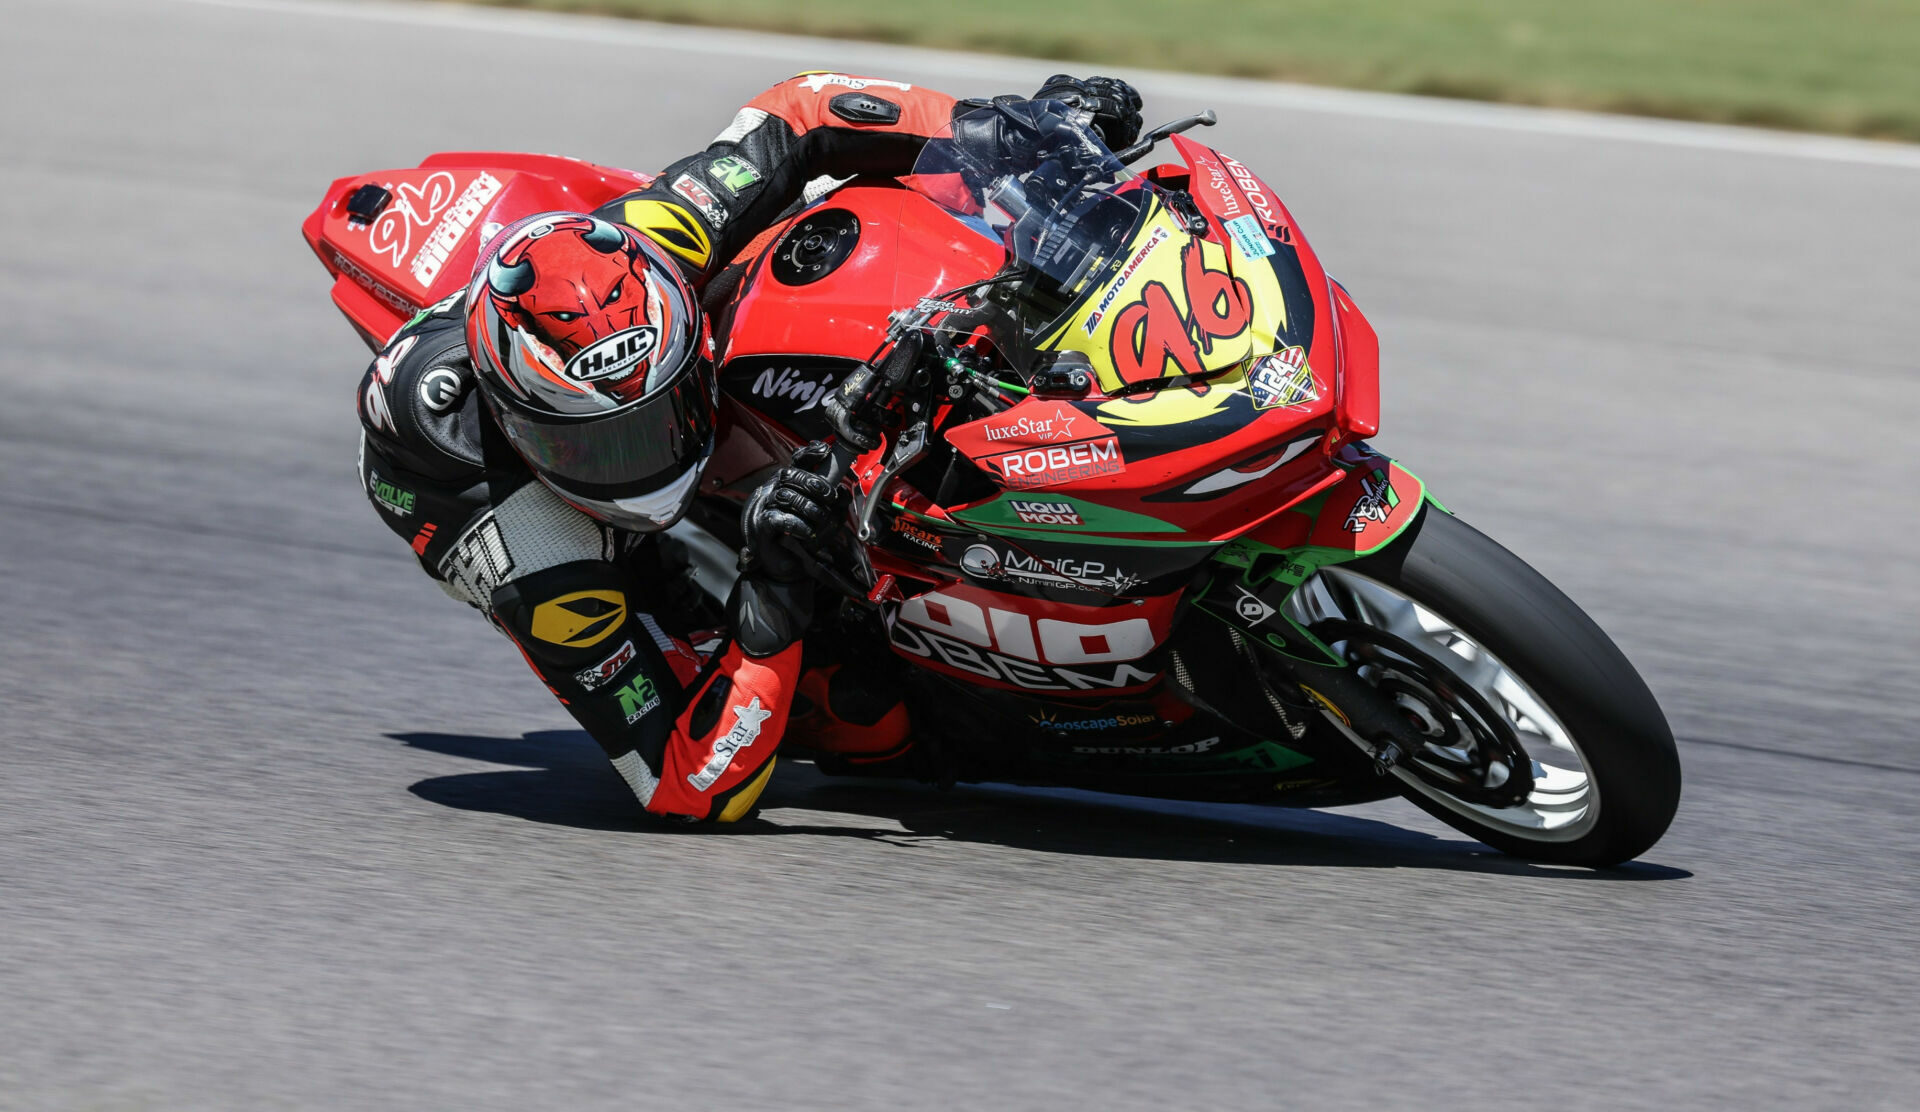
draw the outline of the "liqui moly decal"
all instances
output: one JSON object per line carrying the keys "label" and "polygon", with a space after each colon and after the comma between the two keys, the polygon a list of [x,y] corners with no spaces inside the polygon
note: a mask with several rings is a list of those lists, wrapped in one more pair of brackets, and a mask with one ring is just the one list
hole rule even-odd
{"label": "liqui moly decal", "polygon": [[1007,504],[1014,512],[1021,522],[1033,524],[1075,526],[1084,526],[1084,520],[1073,503],[1066,501],[1048,501],[1009,499]]}
{"label": "liqui moly decal", "polygon": [[1089,335],[1094,333],[1100,321],[1136,272],[1158,245],[1170,238],[1170,233],[1162,226],[1155,226],[1147,241],[1140,246],[1124,266],[1104,294],[1094,310],[1085,321],[1084,330]]}
{"label": "liqui moly decal", "polygon": [[481,172],[464,190],[428,236],[426,242],[413,258],[410,269],[415,280],[424,288],[430,287],[467,232],[502,188],[502,183],[489,173]]}
{"label": "liqui moly decal", "polygon": [[624,378],[631,374],[641,362],[653,353],[658,341],[658,329],[651,324],[615,333],[584,348],[569,360],[565,367],[565,376],[577,382]]}

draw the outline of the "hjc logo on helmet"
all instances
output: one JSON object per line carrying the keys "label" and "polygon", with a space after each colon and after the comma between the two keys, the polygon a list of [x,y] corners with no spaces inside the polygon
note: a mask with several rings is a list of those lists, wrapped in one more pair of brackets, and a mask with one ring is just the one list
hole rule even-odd
{"label": "hjc logo on helmet", "polygon": [[581,382],[603,379],[618,379],[632,373],[638,364],[653,352],[658,342],[658,329],[652,326],[644,326],[614,334],[583,349],[566,364],[565,373],[568,378]]}

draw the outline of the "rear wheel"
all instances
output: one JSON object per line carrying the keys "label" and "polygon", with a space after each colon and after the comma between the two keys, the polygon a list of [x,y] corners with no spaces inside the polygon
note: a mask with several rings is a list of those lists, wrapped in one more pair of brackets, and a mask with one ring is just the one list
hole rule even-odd
{"label": "rear wheel", "polygon": [[[1681,775],[1670,727],[1642,679],[1603,631],[1551,583],[1498,544],[1445,512],[1429,506],[1412,528],[1381,554],[1321,570],[1288,599],[1288,615],[1333,647],[1410,726],[1417,744],[1390,768],[1408,799],[1452,826],[1504,852],[1539,860],[1593,866],[1616,864],[1644,853],[1665,833],[1678,805]],[[1345,731],[1344,717],[1327,705],[1328,720]]]}

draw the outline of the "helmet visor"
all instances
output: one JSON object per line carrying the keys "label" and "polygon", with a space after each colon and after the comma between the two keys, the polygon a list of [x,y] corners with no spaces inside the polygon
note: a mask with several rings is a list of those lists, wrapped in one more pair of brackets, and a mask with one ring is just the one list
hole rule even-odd
{"label": "helmet visor", "polygon": [[713,443],[715,403],[704,360],[688,360],[670,382],[612,412],[583,416],[536,413],[509,404],[492,406],[509,441],[531,467],[561,493],[583,502],[610,503],[643,497],[675,484],[704,463]]}

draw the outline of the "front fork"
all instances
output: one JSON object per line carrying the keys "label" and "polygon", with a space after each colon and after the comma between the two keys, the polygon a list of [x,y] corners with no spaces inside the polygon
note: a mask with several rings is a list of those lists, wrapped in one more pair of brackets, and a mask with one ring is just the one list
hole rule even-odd
{"label": "front fork", "polygon": [[1196,608],[1236,630],[1246,640],[1260,645],[1329,723],[1369,756],[1377,773],[1384,775],[1417,749],[1420,743],[1410,724],[1390,707],[1344,657],[1293,618],[1287,600],[1321,569],[1380,552],[1404,534],[1430,505],[1433,512],[1447,512],[1416,477],[1361,443],[1343,448],[1335,461],[1349,472],[1343,480],[1323,494],[1269,518],[1215,555],[1216,573],[1192,601]]}

